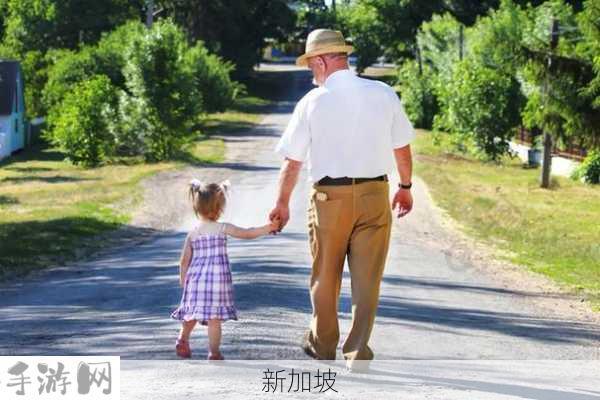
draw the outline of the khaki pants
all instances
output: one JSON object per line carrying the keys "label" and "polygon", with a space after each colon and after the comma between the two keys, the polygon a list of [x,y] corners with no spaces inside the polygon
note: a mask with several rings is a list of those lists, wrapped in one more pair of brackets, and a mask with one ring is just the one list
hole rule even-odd
{"label": "khaki pants", "polygon": [[315,185],[311,193],[309,213],[309,233],[311,250],[313,261],[310,287],[313,315],[308,340],[319,357],[323,359],[335,359],[337,345],[340,337],[337,312],[344,262],[347,256],[351,277],[352,303],[352,322],[350,331],[342,347],[344,357],[349,360],[370,360],[374,357],[368,343],[373,326],[379,299],[380,284],[388,251],[392,217],[389,199],[389,186],[387,182],[375,181],[350,185],[326,186]]}

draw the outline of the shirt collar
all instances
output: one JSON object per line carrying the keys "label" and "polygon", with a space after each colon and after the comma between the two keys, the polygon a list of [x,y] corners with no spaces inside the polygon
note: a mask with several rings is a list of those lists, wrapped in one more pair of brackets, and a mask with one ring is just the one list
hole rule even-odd
{"label": "shirt collar", "polygon": [[329,88],[333,87],[339,83],[339,82],[343,82],[355,77],[356,76],[354,72],[348,69],[343,69],[335,72],[330,75],[326,80],[324,84],[325,87]]}

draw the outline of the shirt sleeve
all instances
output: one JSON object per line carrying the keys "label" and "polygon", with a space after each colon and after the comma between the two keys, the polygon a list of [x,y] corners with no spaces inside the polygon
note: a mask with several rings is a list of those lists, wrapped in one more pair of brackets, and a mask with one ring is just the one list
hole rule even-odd
{"label": "shirt sleeve", "polygon": [[403,147],[411,143],[416,136],[412,125],[405,112],[403,105],[393,89],[393,107],[392,138],[392,144],[394,149]]}
{"label": "shirt sleeve", "polygon": [[310,144],[310,133],[306,110],[306,98],[302,98],[298,103],[295,108],[291,118],[275,150],[282,157],[302,162],[306,160]]}

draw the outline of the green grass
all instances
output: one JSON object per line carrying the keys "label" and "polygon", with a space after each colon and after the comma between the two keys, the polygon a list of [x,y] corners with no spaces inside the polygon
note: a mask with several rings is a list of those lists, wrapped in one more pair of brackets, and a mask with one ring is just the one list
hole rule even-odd
{"label": "green grass", "polygon": [[40,146],[28,149],[20,154],[0,162],[0,279],[23,275],[33,270],[69,261],[102,247],[106,242],[101,235],[114,231],[129,223],[133,212],[140,202],[141,194],[138,185],[141,180],[157,173],[190,165],[203,165],[220,162],[224,159],[225,149],[224,141],[211,135],[253,128],[260,120],[271,101],[249,91],[247,95],[241,96],[227,112],[209,115],[201,126],[197,140],[191,143],[170,162],[146,163],[139,159],[125,158],[94,169],[84,169],[63,161],[64,155],[57,149]]}
{"label": "green grass", "polygon": [[[141,197],[137,187],[140,180],[153,174],[187,165],[185,161],[176,161],[148,164],[135,160],[89,169],[78,168],[63,160],[63,156],[57,149],[37,147],[0,163],[0,275],[21,275],[35,269],[73,259],[99,247],[99,242],[92,240],[99,235],[119,228],[129,222],[131,214]],[[224,146],[221,140],[203,140],[193,144],[188,151],[189,159],[198,162],[217,162],[223,158]]]}
{"label": "green grass", "polygon": [[464,227],[468,233],[495,246],[498,256],[529,268],[533,271],[546,275],[567,289],[576,292],[589,299],[596,310],[600,311],[600,187],[589,186],[562,177],[553,177],[551,190],[539,188],[539,169],[524,169],[520,161],[507,159],[500,165],[482,162],[468,156],[457,155],[448,143],[435,144],[430,133],[420,131],[413,147],[416,155],[415,171],[428,185],[436,202]]}

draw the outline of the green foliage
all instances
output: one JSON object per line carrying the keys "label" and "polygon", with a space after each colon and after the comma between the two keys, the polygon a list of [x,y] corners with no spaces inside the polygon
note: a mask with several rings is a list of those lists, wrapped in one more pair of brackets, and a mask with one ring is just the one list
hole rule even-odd
{"label": "green foliage", "polygon": [[[143,155],[149,160],[163,160],[172,157],[193,135],[192,127],[204,112],[224,111],[231,103],[240,87],[228,76],[234,67],[208,51],[200,41],[190,48],[184,31],[168,20],[156,22],[150,31],[139,22],[130,22],[103,36],[96,46],[83,46],[78,52],[64,49],[49,51],[45,58],[51,66],[48,70],[47,82],[43,90],[43,104],[50,114],[48,121],[49,130],[55,132],[64,129],[54,124],[63,123],[66,117],[62,118],[64,105],[71,94],[85,82],[99,75],[110,80],[112,91],[109,107],[115,114],[105,123],[109,136],[101,136],[111,144],[97,153],[99,158],[115,155]],[[70,133],[80,133],[89,125],[82,125]],[[69,157],[79,163],[82,156],[77,155]],[[81,115],[90,109],[83,108],[76,111]],[[97,161],[85,162],[90,165]]]}
{"label": "green foliage", "polygon": [[77,51],[62,49],[50,50],[46,56],[51,65],[48,71],[47,83],[43,89],[43,103],[48,110],[60,104],[65,95],[77,84],[94,75],[104,75],[110,78],[112,85],[125,90],[125,79],[122,71],[125,64],[125,54],[128,47],[132,42],[139,39],[147,30],[140,22],[129,22],[120,27],[103,37],[96,46],[86,46]]}
{"label": "green foliage", "polygon": [[600,150],[595,150],[590,152],[581,165],[577,168],[572,177],[578,180],[580,179],[587,183],[592,184],[600,184]]}
{"label": "green foliage", "polygon": [[146,158],[153,161],[169,159],[184,144],[191,134],[191,126],[196,122],[202,110],[201,96],[196,85],[189,85],[194,79],[194,71],[189,68],[189,64],[182,62],[188,50],[188,45],[183,31],[170,21],[162,21],[157,23],[141,37],[133,42],[127,52],[124,72],[128,92],[121,95],[121,105],[126,112],[120,112],[124,124],[123,128],[133,129],[135,132],[125,130],[126,137],[137,135],[143,144],[142,151]]}
{"label": "green foliage", "polygon": [[51,64],[51,61],[43,55],[43,53],[37,50],[33,50],[25,53],[21,59],[21,64],[25,80],[25,101],[27,113],[29,117],[46,115],[46,109],[43,103],[43,99],[40,95],[47,81],[47,74]]}
{"label": "green foliage", "polygon": [[231,81],[230,74],[234,70],[234,65],[228,62],[224,62],[217,56],[208,52],[201,41],[196,44],[196,45],[187,50],[184,56],[184,61],[191,72],[193,76],[193,81],[199,94],[202,98],[205,111],[210,113],[223,111],[232,104],[240,87]]}
{"label": "green foliage", "polygon": [[436,127],[444,129],[457,135],[457,143],[461,142],[465,136],[472,136],[478,149],[490,160],[497,160],[508,151],[508,144],[512,136],[511,130],[519,124],[520,120],[519,115],[521,96],[518,82],[512,77],[497,70],[479,64],[471,60],[467,59],[458,64],[446,89],[441,92],[440,100],[444,113],[436,118]]}
{"label": "green foliage", "polygon": [[297,28],[294,36],[298,39],[304,39],[312,30],[320,28],[336,28],[339,21],[337,21],[339,15],[337,15],[329,8],[327,6],[323,0],[302,0],[303,5],[298,7],[297,12],[296,24]]}
{"label": "green foliage", "polygon": [[416,33],[424,22],[430,20],[436,14],[450,14],[458,21],[468,26],[474,23],[477,17],[486,13],[490,8],[497,7],[499,0],[480,1],[460,0],[435,0],[431,1],[413,0],[357,0],[357,3],[367,6],[376,13],[376,18],[381,29],[378,41],[385,50],[386,54],[394,58],[403,59],[413,55],[416,44]]}
{"label": "green foliage", "polygon": [[130,21],[103,35],[101,39],[95,47],[92,54],[97,71],[108,76],[114,85],[120,88],[125,88],[125,79],[122,71],[125,64],[126,51],[131,43],[146,33],[146,27],[138,21]]}
{"label": "green foliage", "polygon": [[81,44],[94,43],[101,37],[101,33],[117,26],[132,18],[137,18],[142,6],[142,0],[108,0],[104,1],[82,0],[5,0],[5,43],[21,54],[31,50],[37,50],[44,53],[51,48],[64,48],[75,49]]}
{"label": "green foliage", "polygon": [[60,106],[52,109],[48,118],[51,122],[52,130],[45,132],[48,139],[63,150],[74,164],[80,164],[84,166],[96,166],[112,153],[114,141],[109,131],[107,121],[114,116],[115,90],[107,76],[98,75],[77,84],[64,98]]}
{"label": "green foliage", "polygon": [[0,0],[0,42],[2,42],[5,28],[4,27],[7,11],[8,7],[8,3],[7,0]]}
{"label": "green foliage", "polygon": [[56,50],[51,50],[47,55],[52,65],[48,71],[48,75],[47,82],[43,90],[43,102],[47,110],[50,110],[55,107],[59,106],[67,94],[73,90],[74,86],[87,79],[96,73],[96,66],[94,60],[92,48],[86,47],[79,52],[64,49]]}
{"label": "green foliage", "polygon": [[358,73],[362,73],[366,68],[377,61],[377,58],[383,54],[383,50],[381,43],[382,28],[379,23],[375,9],[359,2],[357,5],[346,7],[340,7],[338,14],[338,23],[342,31],[351,38],[354,49],[354,54],[357,58],[356,68]]}
{"label": "green foliage", "polygon": [[434,86],[435,76],[431,68],[427,65],[422,66],[421,72],[417,61],[406,61],[399,70],[399,82],[401,89],[402,102],[409,118],[415,126],[419,128],[430,129],[433,127],[433,118],[438,113],[439,107],[437,98]]}
{"label": "green foliage", "polygon": [[488,16],[481,18],[473,28],[468,31],[467,37],[468,53],[490,68],[496,68],[507,74],[516,75],[525,58],[522,46],[523,34],[523,28],[526,22],[526,16],[522,9],[511,0],[502,0],[500,9],[490,12]]}
{"label": "green foliage", "polygon": [[44,52],[49,47],[48,37],[52,31],[57,18],[56,11],[56,6],[52,0],[8,0],[6,6],[5,33],[4,42],[18,54],[22,54],[29,50],[40,50]]}
{"label": "green foliage", "polygon": [[584,4],[584,10],[577,16],[578,22],[578,26],[584,39],[577,45],[577,54],[585,60],[594,66],[595,76],[583,93],[587,96],[590,96],[596,109],[600,109],[600,24],[597,22],[600,21],[600,0],[587,0]]}
{"label": "green foliage", "polygon": [[185,0],[161,0],[159,5],[164,8],[164,14],[172,18],[179,25],[185,29],[190,40],[194,42],[202,40],[210,51],[218,54],[236,65],[236,74],[240,76],[247,75],[261,59],[261,50],[264,46],[264,39],[268,37],[278,40],[284,40],[294,28],[295,14],[288,5],[287,0],[246,0],[233,2],[220,0]]}
{"label": "green foliage", "polygon": [[417,43],[419,47],[423,64],[428,64],[442,80],[447,80],[451,75],[453,70],[454,64],[460,60],[459,36],[462,24],[449,14],[441,16],[437,15],[433,16],[432,20],[423,24],[417,34]]}
{"label": "green foliage", "polygon": [[[551,0],[529,11],[529,17],[524,28],[524,43],[528,52],[528,60],[521,70],[527,102],[523,115],[526,127],[539,127],[552,134],[554,140],[561,147],[573,142],[591,148],[600,146],[600,105],[594,105],[593,86],[599,72],[594,72],[591,63],[577,53],[582,51],[581,34],[576,23],[577,19],[573,8],[561,1]],[[549,29],[553,18],[557,18],[561,32],[556,49],[551,49]],[[548,70],[548,54],[551,54],[552,64]]]}

